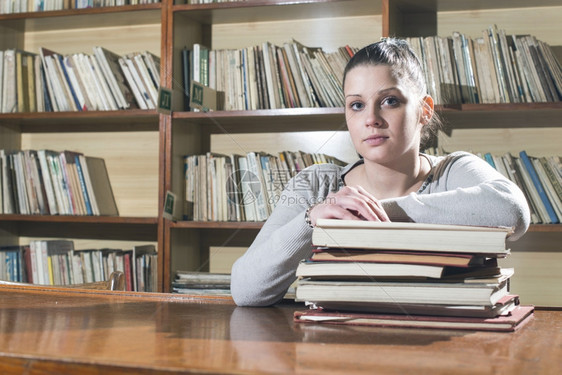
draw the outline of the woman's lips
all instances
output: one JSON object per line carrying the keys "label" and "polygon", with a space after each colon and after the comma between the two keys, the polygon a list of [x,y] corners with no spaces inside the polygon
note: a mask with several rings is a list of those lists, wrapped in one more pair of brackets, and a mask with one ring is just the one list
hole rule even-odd
{"label": "woman's lips", "polygon": [[374,146],[379,145],[385,142],[388,138],[388,137],[380,135],[374,135],[366,138],[365,138],[363,142],[369,145]]}

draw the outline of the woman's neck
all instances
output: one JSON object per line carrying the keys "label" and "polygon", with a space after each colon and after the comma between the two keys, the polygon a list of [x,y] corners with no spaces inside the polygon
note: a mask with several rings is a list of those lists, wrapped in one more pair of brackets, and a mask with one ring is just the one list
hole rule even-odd
{"label": "woman's neck", "polygon": [[391,166],[387,165],[379,164],[365,160],[363,164],[352,170],[346,178],[346,184],[351,185],[359,185],[366,189],[378,199],[383,199],[404,196],[408,194],[419,190],[427,176],[431,168],[429,161],[417,153],[407,161],[403,160],[400,164],[396,164]]}

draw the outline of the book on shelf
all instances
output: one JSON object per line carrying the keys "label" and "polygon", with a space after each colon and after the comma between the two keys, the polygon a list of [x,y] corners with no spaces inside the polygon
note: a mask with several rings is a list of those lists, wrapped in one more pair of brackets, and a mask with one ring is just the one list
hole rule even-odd
{"label": "book on shelf", "polygon": [[9,49],[4,51],[3,56],[3,65],[2,88],[2,113],[11,113],[17,111],[17,101],[16,56],[16,49]]}
{"label": "book on shelf", "polygon": [[25,263],[26,263],[25,257],[28,255],[28,246],[13,245],[11,246],[0,246],[0,280],[15,282],[25,282],[27,278]]}
{"label": "book on shelf", "polygon": [[[124,272],[126,290],[151,292],[157,290],[157,254],[155,246],[151,244],[134,246],[133,249],[105,248],[95,248],[75,249],[73,240],[32,240],[28,246],[20,246],[22,253],[22,268],[19,281],[43,285],[72,285],[104,281],[108,280],[112,272],[119,271]],[[0,257],[2,249],[0,247]]]}
{"label": "book on shelf", "polygon": [[119,63],[119,59],[121,56],[103,47],[97,46],[94,49],[94,55],[98,60],[99,64],[102,69],[103,74],[110,86],[112,95],[114,96],[119,108],[124,109],[137,107],[132,93],[127,84],[126,78],[124,76]]}
{"label": "book on shelf", "polygon": [[423,251],[461,252],[472,253],[494,254],[498,256],[505,256],[510,253],[506,246],[506,239],[512,232],[512,228],[498,227],[485,227],[461,225],[450,225],[398,222],[381,222],[319,219],[312,236],[312,241],[315,246],[320,246],[340,248],[358,248],[391,250],[396,249],[405,249]]}
{"label": "book on shelf", "polygon": [[483,30],[480,37],[470,38],[460,32],[454,32],[451,36],[445,37],[434,36],[406,38],[419,57],[424,68],[426,84],[429,92],[437,104],[553,102],[562,100],[562,71],[558,60],[548,44],[531,35],[511,35],[496,25],[492,25]]}
{"label": "book on shelf", "polygon": [[[317,163],[326,163],[343,164],[338,159],[320,154],[300,152],[284,152],[277,155],[273,155],[260,152],[249,152],[245,155],[223,155],[215,153],[208,153],[204,155],[188,155],[184,157],[184,175],[185,181],[184,204],[185,208],[184,217],[189,220],[202,221],[262,221],[266,219],[275,207],[284,187],[288,182],[291,176],[310,165]],[[292,159],[287,164],[286,159]],[[280,159],[286,160],[281,163]]]}
{"label": "book on shelf", "polygon": [[85,164],[80,163],[83,170],[88,170],[83,174],[90,177],[86,181],[86,186],[92,186],[92,192],[91,196],[95,197],[95,212],[99,212],[99,215],[106,216],[118,216],[119,214],[105,162],[106,161],[102,158],[90,156],[84,156]]}
{"label": "book on shelf", "polygon": [[548,216],[548,222],[553,223],[559,223],[560,221],[543,187],[543,185],[534,167],[530,157],[527,155],[526,151],[522,150],[519,154],[521,160],[529,175],[535,189],[539,196],[541,201],[545,208]]}
{"label": "book on shelf", "polygon": [[184,109],[188,111],[189,95],[188,89],[194,80],[225,94],[225,110],[247,110],[301,107],[330,107],[343,105],[343,94],[341,84],[344,66],[351,56],[347,51],[353,52],[357,49],[342,47],[334,52],[327,52],[319,48],[307,48],[294,40],[278,46],[270,42],[238,49],[220,50],[212,50],[203,45],[196,43],[181,50],[182,72],[184,91]]}
{"label": "book on shelf", "polygon": [[150,244],[145,245],[139,245],[133,246],[131,259],[132,265],[132,271],[134,278],[134,290],[137,291],[153,292],[158,290],[158,280],[157,276],[158,272],[158,254],[155,246]]}
{"label": "book on shelf", "polygon": [[43,149],[18,151],[0,150],[0,157],[2,169],[2,176],[0,180],[0,190],[2,198],[0,202],[0,213],[10,214],[73,215],[119,215],[104,159],[87,156],[81,153],[67,150],[61,152]]}
{"label": "book on shelf", "polygon": [[31,282],[42,285],[69,285],[74,284],[74,277],[72,259],[74,252],[74,243],[70,240],[35,240],[30,242],[29,249],[30,247],[31,270],[28,270],[28,274],[31,275]]}
{"label": "book on shelf", "polygon": [[440,316],[397,314],[343,312],[319,310],[295,311],[294,316],[294,321],[298,323],[314,323],[344,325],[353,325],[383,327],[416,328],[493,331],[510,332],[514,331],[522,327],[533,318],[534,306],[517,306],[508,314],[489,318],[471,317]]}

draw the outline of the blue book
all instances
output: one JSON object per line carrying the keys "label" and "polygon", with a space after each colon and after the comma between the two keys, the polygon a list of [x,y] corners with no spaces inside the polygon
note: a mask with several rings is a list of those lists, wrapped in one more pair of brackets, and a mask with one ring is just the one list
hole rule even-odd
{"label": "blue book", "polygon": [[83,194],[85,206],[86,206],[86,210],[88,215],[93,215],[93,212],[91,204],[89,197],[87,186],[85,180],[85,178],[80,161],[79,155],[74,155],[77,172],[80,184],[81,190]]}
{"label": "blue book", "polygon": [[495,163],[491,154],[492,153],[485,153],[484,156],[485,160],[495,169],[497,170]]}
{"label": "blue book", "polygon": [[560,222],[549,199],[539,178],[529,157],[525,151],[520,151],[519,155],[528,172],[535,187],[546,209],[552,223],[558,223]]}

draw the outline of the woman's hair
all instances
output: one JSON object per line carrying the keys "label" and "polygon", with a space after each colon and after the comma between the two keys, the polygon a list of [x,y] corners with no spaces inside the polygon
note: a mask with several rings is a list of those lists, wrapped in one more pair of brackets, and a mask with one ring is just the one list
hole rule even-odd
{"label": "woman's hair", "polygon": [[[345,85],[346,76],[349,71],[358,66],[365,65],[386,65],[390,67],[396,79],[406,82],[408,87],[412,89],[420,97],[420,106],[426,105],[422,100],[428,93],[423,68],[419,59],[408,43],[404,40],[393,38],[384,38],[377,42],[369,45],[356,52],[347,64],[344,71],[343,80],[343,85]],[[422,150],[426,148],[441,128],[441,122],[437,115],[434,113],[433,117],[422,129],[420,140],[420,147]]]}

